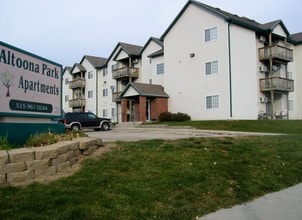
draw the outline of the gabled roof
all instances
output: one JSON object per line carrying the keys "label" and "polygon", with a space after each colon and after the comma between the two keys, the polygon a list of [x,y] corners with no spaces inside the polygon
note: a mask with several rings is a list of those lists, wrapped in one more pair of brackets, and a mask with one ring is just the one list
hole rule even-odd
{"label": "gabled roof", "polygon": [[71,74],[72,67],[68,66],[66,66],[63,71],[62,75],[64,75],[66,73]]}
{"label": "gabled roof", "polygon": [[261,25],[262,28],[266,30],[273,31],[276,26],[280,25],[288,36],[289,34],[289,32],[284,24],[282,20],[277,20],[275,21],[274,21],[264,24]]}
{"label": "gabled roof", "polygon": [[142,46],[135,45],[126,43],[119,42],[121,43],[119,43],[122,49],[130,56],[140,56],[141,50],[142,50]]}
{"label": "gabled roof", "polygon": [[164,50],[162,49],[159,50],[149,55],[147,56],[151,58],[158,57],[164,55]]}
{"label": "gabled roof", "polygon": [[298,44],[302,44],[302,32],[299,33],[293,34],[290,36],[290,39],[295,42],[292,43]]}
{"label": "gabled roof", "polygon": [[76,63],[75,63],[70,72],[72,73],[75,68],[77,68],[82,72],[86,72],[86,70],[82,64]]}
{"label": "gabled roof", "polygon": [[202,3],[194,0],[189,0],[171,24],[161,37],[162,41],[164,38],[169,32],[173,27],[174,25],[182,15],[185,11],[191,4],[201,9],[207,10],[209,12],[221,17],[221,18],[230,23],[231,23],[262,33],[267,33],[271,32],[276,25],[280,24],[288,35],[289,33],[285,26],[281,20],[274,21],[266,24],[262,24],[255,21],[246,17],[241,17],[235,14],[232,14],[228,12],[222,10]]}
{"label": "gabled roof", "polygon": [[84,59],[87,59],[89,63],[90,62],[93,67],[97,69],[102,67],[106,64],[107,60],[106,58],[100,57],[95,56],[85,55],[82,59],[80,63],[82,63]]}
{"label": "gabled roof", "polygon": [[68,66],[66,66],[63,71],[63,73],[67,71],[71,72],[72,67]]}
{"label": "gabled roof", "polygon": [[142,50],[142,46],[130,44],[127,43],[119,42],[114,49],[107,60],[107,64],[111,59],[112,57],[115,53],[118,48],[121,47],[121,49],[125,51],[128,55],[129,56],[140,56],[141,50]]}
{"label": "gabled roof", "polygon": [[153,41],[159,45],[159,46],[163,48],[163,41],[161,39],[153,37],[150,37],[149,39],[144,46],[141,51],[141,55],[143,52],[147,47],[151,41]]}
{"label": "gabled roof", "polygon": [[137,91],[137,92],[140,96],[157,97],[162,97],[166,98],[170,97],[165,93],[164,88],[164,87],[160,85],[146,84],[142,83],[138,83],[130,82],[123,91],[120,95],[119,98],[121,99],[130,87],[131,87]]}

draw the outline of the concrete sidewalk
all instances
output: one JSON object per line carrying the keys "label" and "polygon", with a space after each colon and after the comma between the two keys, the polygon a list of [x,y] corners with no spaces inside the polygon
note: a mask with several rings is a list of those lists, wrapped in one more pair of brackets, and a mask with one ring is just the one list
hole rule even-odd
{"label": "concrete sidewalk", "polygon": [[199,220],[302,220],[302,183],[299,184],[284,190],[266,195],[255,200],[241,205],[237,205],[229,209],[223,209],[207,215],[203,217],[199,218]]}

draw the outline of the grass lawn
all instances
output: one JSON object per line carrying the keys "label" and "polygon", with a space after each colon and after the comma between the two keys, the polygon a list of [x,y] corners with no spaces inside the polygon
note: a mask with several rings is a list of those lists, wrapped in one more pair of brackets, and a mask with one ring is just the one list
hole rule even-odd
{"label": "grass lawn", "polygon": [[[291,135],[269,137],[213,138],[193,138],[174,141],[155,140],[134,142],[118,142],[119,148],[103,155],[97,159],[90,159],[85,162],[81,170],[74,175],[57,181],[47,185],[35,184],[22,188],[6,187],[0,189],[0,219],[127,219],[190,219],[207,214],[221,208],[229,207],[252,199],[271,192],[302,182],[302,135],[294,129],[301,127],[300,121],[291,122],[287,121],[290,125],[284,124]],[[270,132],[274,131],[274,125],[272,120]],[[276,128],[277,133],[283,129]]]}
{"label": "grass lawn", "polygon": [[302,120],[214,120],[212,121],[194,121],[174,122],[170,122],[152,123],[155,124],[167,124],[171,126],[191,126],[199,129],[220,130],[242,131],[253,132],[279,133],[294,134],[302,134]]}

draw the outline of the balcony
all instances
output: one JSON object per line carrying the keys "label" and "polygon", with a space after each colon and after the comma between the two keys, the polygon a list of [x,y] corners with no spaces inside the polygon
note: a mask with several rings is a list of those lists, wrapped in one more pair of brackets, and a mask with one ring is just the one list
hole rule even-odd
{"label": "balcony", "polygon": [[69,88],[71,89],[78,88],[82,88],[86,86],[86,80],[82,78],[77,78],[79,79],[76,79],[72,81],[70,81]]}
{"label": "balcony", "polygon": [[112,72],[112,78],[115,79],[128,78],[126,77],[137,78],[139,77],[139,70],[138,68],[128,67],[123,67],[121,68],[113,69]]}
{"label": "balcony", "polygon": [[82,107],[86,105],[86,100],[84,99],[72,99],[74,100],[70,100],[69,103],[69,107],[74,108],[78,107]]}
{"label": "balcony", "polygon": [[260,79],[260,90],[261,92],[270,91],[290,92],[292,92],[294,91],[294,80],[284,78],[280,77],[271,77],[273,78],[268,78]]}
{"label": "balcony", "polygon": [[293,50],[277,45],[273,46],[265,47],[259,49],[259,57],[260,61],[263,61],[268,60],[271,58],[276,61],[287,62],[292,62],[293,60]]}
{"label": "balcony", "polygon": [[112,102],[115,102],[120,101],[118,98],[121,93],[122,92],[116,92],[112,93]]}

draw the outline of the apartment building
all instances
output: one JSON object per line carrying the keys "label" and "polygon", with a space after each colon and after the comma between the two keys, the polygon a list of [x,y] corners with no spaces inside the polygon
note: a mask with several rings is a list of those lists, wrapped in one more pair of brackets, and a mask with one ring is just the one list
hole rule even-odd
{"label": "apartment building", "polygon": [[99,110],[100,104],[99,100],[100,94],[99,90],[100,84],[98,79],[99,75],[103,74],[104,69],[106,69],[106,58],[84,55],[80,63],[76,63],[71,67],[66,67],[63,72],[63,110],[64,112],[68,112],[85,111],[92,112],[99,115],[100,114]]}
{"label": "apartment building", "polygon": [[[78,98],[74,95],[96,89],[104,92],[95,99],[91,99],[91,107],[85,103],[85,107],[71,105],[73,110],[89,111],[96,101],[99,111],[94,111],[101,116],[112,117],[116,122],[156,120],[159,114],[166,111],[175,112],[183,112],[189,114],[193,120],[236,119],[257,119],[259,112],[265,112],[277,119],[302,119],[302,101],[297,94],[301,94],[302,64],[298,61],[302,60],[302,33],[290,34],[284,23],[280,20],[262,24],[245,17],[241,17],[211,6],[193,0],[189,0],[160,38],[151,37],[143,47],[119,42],[107,60],[100,68],[107,73],[91,81],[95,83],[79,86],[73,90],[73,99]],[[80,64],[75,64],[71,71],[73,77],[78,75],[83,78],[87,71],[83,58]]]}

